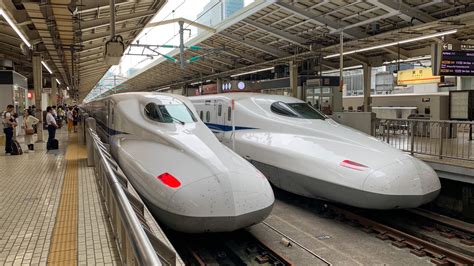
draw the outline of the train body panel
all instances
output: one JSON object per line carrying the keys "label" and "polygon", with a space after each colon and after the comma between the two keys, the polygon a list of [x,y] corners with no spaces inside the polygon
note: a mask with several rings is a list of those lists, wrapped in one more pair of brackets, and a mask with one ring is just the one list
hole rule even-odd
{"label": "train body panel", "polygon": [[[416,207],[435,198],[440,191],[440,182],[435,172],[425,163],[366,134],[339,124],[314,110],[308,110],[305,102],[294,98],[274,95],[243,93],[219,94],[221,95],[199,96],[190,98],[202,118],[223,143],[230,147],[234,146],[237,153],[257,166],[271,181],[275,186],[294,193],[311,197],[319,197],[359,207],[383,209]],[[235,106],[234,114],[229,114],[231,105]]]}
{"label": "train body panel", "polygon": [[139,193],[159,220],[175,230],[186,232],[204,232],[231,231],[260,222],[271,212],[274,199],[272,190],[268,182],[256,168],[219,142],[206,126],[198,119],[191,120],[198,115],[187,99],[179,96],[153,93],[128,93],[111,96],[90,104],[86,107],[91,115],[97,119],[98,131],[102,139],[110,144],[112,154]]}

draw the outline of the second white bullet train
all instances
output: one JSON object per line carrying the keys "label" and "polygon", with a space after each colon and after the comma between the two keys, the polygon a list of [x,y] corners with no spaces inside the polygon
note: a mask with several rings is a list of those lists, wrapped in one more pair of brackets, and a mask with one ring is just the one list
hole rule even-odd
{"label": "second white bullet train", "polygon": [[195,233],[206,232],[223,232],[235,230],[261,222],[270,214],[274,201],[273,191],[266,178],[256,168],[219,142],[208,128],[198,118],[196,111],[187,98],[177,95],[153,93],[124,93],[111,96],[90,103],[84,107],[92,117],[96,118],[98,135],[110,144],[112,154],[135,188],[150,208],[157,219],[169,227],[178,231]]}
{"label": "second white bullet train", "polygon": [[366,134],[339,124],[319,112],[304,102],[295,98],[275,95],[246,93],[227,93],[214,95],[190,97],[201,118],[222,142],[230,147],[235,146],[235,151],[251,162],[267,176],[274,185],[284,190],[308,197],[321,198],[358,207],[376,209],[413,208],[429,202],[436,198],[441,188],[438,176],[427,164]]}

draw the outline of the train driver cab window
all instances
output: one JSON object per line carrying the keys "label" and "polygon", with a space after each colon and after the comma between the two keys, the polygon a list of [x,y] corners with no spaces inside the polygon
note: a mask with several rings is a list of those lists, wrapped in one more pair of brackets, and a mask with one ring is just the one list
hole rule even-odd
{"label": "train driver cab window", "polygon": [[207,111],[206,114],[206,121],[209,122],[210,122],[210,111]]}
{"label": "train driver cab window", "polygon": [[222,104],[219,104],[218,107],[218,116],[221,116],[222,114]]}
{"label": "train driver cab window", "polygon": [[271,111],[277,114],[284,116],[299,118],[306,119],[319,119],[324,120],[325,116],[317,110],[311,106],[306,103],[286,103],[278,101],[271,104]]}
{"label": "train driver cab window", "polygon": [[187,106],[183,104],[176,104],[162,105],[154,103],[148,103],[145,107],[145,115],[150,119],[158,122],[165,123],[182,123],[180,124],[196,122],[197,120]]}
{"label": "train driver cab window", "polygon": [[230,121],[231,121],[231,116],[232,118],[231,114],[231,110],[232,112],[231,107],[228,107],[227,114],[227,120]]}

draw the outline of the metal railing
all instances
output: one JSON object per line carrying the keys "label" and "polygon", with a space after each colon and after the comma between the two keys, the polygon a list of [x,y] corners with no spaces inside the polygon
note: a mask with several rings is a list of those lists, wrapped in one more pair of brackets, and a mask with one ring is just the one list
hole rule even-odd
{"label": "metal railing", "polygon": [[128,183],[127,179],[121,172],[118,165],[113,159],[107,150],[106,145],[102,143],[96,132],[91,128],[87,128],[86,131],[92,145],[87,145],[92,151],[93,161],[98,185],[114,234],[121,261],[125,265],[176,265],[176,253],[154,235],[148,226],[144,217],[144,204],[127,190]]}
{"label": "metal railing", "polygon": [[440,159],[447,158],[474,161],[474,141],[472,140],[474,123],[461,121],[441,121],[425,120],[403,119],[376,119],[376,125],[375,136],[380,139],[399,149],[415,154],[421,154],[440,157]]}

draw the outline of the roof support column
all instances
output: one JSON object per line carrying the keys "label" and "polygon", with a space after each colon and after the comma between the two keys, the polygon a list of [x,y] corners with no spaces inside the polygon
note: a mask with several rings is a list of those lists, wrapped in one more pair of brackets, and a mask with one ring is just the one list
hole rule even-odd
{"label": "roof support column", "polygon": [[371,106],[372,102],[371,93],[371,66],[367,64],[363,64],[363,77],[364,91],[364,95],[363,102],[364,112],[371,112],[372,110]]}
{"label": "roof support column", "polygon": [[221,93],[223,92],[222,87],[222,80],[221,78],[217,78],[216,82],[217,90],[216,88],[217,93]]}
{"label": "roof support column", "polygon": [[43,132],[42,99],[42,63],[41,65],[42,58],[41,54],[34,54],[32,58],[33,72],[33,79],[35,96],[36,116],[40,121],[37,127],[37,143],[43,142]]}
{"label": "roof support column", "polygon": [[291,92],[293,97],[298,98],[298,65],[296,62],[292,61],[290,61],[289,66],[290,85]]}
{"label": "roof support column", "polygon": [[51,89],[50,98],[50,102],[52,106],[56,106],[57,104],[57,85],[56,78],[53,76],[51,76]]}
{"label": "roof support column", "polygon": [[332,92],[332,112],[342,112],[343,110],[343,97],[342,93],[344,84],[343,71],[344,66],[343,64],[344,60],[343,53],[343,37],[344,39],[343,31],[341,31],[340,34],[340,54],[339,71],[339,75],[340,81],[339,88],[334,88]]}

